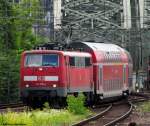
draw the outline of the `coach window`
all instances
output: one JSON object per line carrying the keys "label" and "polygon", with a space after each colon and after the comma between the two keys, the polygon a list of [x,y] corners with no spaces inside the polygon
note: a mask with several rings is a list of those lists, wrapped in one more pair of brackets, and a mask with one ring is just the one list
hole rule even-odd
{"label": "coach window", "polygon": [[110,53],[109,56],[109,62],[112,62],[111,55]]}
{"label": "coach window", "polygon": [[120,58],[118,54],[117,57],[117,62],[120,62]]}
{"label": "coach window", "polygon": [[110,62],[113,62],[113,54],[110,54],[110,56],[109,59],[110,57]]}
{"label": "coach window", "polygon": [[84,67],[85,65],[85,61],[84,57],[75,57],[75,66],[78,67]]}
{"label": "coach window", "polygon": [[91,59],[89,57],[85,57],[85,67],[91,66]]}
{"label": "coach window", "polygon": [[85,67],[85,57],[79,57],[79,67]]}
{"label": "coach window", "polygon": [[111,58],[111,54],[109,54],[109,62],[112,62]]}
{"label": "coach window", "polygon": [[80,66],[80,61],[79,57],[75,57],[75,66],[78,67]]}
{"label": "coach window", "polygon": [[115,58],[116,62],[120,62],[118,60],[118,57],[116,53]]}
{"label": "coach window", "polygon": [[110,54],[108,54],[108,62],[110,62]]}
{"label": "coach window", "polygon": [[104,62],[107,62],[107,56],[108,55],[104,54]]}
{"label": "coach window", "polygon": [[75,57],[69,57],[69,62],[70,66],[75,66]]}
{"label": "coach window", "polygon": [[115,53],[115,62],[119,62],[117,60],[117,55]]}
{"label": "coach window", "polygon": [[108,61],[108,57],[106,53],[106,64]]}

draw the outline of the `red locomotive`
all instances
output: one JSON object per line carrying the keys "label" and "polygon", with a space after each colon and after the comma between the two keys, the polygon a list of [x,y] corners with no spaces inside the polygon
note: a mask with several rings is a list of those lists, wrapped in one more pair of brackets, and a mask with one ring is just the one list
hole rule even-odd
{"label": "red locomotive", "polygon": [[46,99],[49,101],[53,102],[52,100],[61,99],[66,98],[68,94],[72,94],[76,95],[80,92],[83,92],[87,97],[90,100],[96,97],[101,99],[105,98],[125,95],[129,94],[131,86],[132,62],[131,57],[127,51],[116,45],[112,44],[97,43],[83,42],[78,42],[70,44],[70,48],[77,50],[83,50],[81,51],[69,51],[47,50],[40,50],[26,51],[22,54],[21,65],[21,77],[20,84],[21,96],[26,102],[32,100],[42,99]]}

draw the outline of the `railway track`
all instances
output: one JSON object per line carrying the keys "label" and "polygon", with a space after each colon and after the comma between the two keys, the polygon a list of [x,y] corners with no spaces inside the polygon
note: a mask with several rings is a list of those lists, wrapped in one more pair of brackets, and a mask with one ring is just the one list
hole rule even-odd
{"label": "railway track", "polygon": [[[127,103],[126,103],[126,107],[125,106],[125,105],[122,104],[124,103],[116,104],[112,104],[103,111],[92,117],[82,121],[78,123],[71,125],[74,126],[93,126],[91,125],[96,126],[112,126],[114,125],[125,118],[129,116],[132,111],[133,107],[133,105],[129,102]],[[117,116],[116,113],[118,113],[118,112],[115,112],[118,107],[120,108],[120,106],[123,106],[122,108],[125,108],[127,108],[122,112],[119,112],[119,116],[118,114]],[[121,113],[122,113],[121,116],[120,113]],[[124,109],[120,110],[121,111]],[[113,115],[111,114],[114,113]]]}
{"label": "railway track", "polygon": [[141,92],[139,93],[133,92],[132,91],[131,96],[142,97],[146,99],[150,99],[150,93]]}
{"label": "railway track", "polygon": [[147,94],[143,93],[139,93],[133,92],[135,93],[131,93],[131,96],[127,99],[133,103],[137,103],[141,102],[148,101],[150,100],[150,93]]}
{"label": "railway track", "polygon": [[74,126],[81,126],[86,124],[90,122],[91,121],[99,119],[101,117],[106,113],[112,108],[112,104],[110,105],[101,112],[90,118],[84,120],[78,123],[71,125]]}
{"label": "railway track", "polygon": [[112,126],[124,119],[128,117],[132,111],[134,106],[133,105],[131,102],[128,102],[129,109],[127,109],[129,110],[124,113],[123,111],[123,114],[122,114],[117,117],[113,119],[113,117],[111,121],[107,121],[109,122],[103,125],[104,126]]}
{"label": "railway track", "polygon": [[132,95],[133,96],[129,97],[128,101],[117,102],[112,104],[112,105],[105,109],[104,112],[99,113],[96,115],[90,118],[84,120],[78,123],[71,125],[74,126],[93,126],[91,125],[96,126],[113,126],[123,120],[127,118],[131,113],[134,107],[134,103],[136,103],[146,101],[150,99],[149,95],[142,93],[132,93]]}
{"label": "railway track", "polygon": [[0,113],[6,112],[9,111],[13,111],[18,112],[23,111],[28,109],[28,107],[24,104],[20,102],[19,103],[15,103],[5,104],[1,104],[0,107]]}
{"label": "railway track", "polygon": [[21,107],[19,106],[24,106],[24,104],[20,102],[18,103],[14,103],[4,104],[0,104],[0,109],[10,108]]}

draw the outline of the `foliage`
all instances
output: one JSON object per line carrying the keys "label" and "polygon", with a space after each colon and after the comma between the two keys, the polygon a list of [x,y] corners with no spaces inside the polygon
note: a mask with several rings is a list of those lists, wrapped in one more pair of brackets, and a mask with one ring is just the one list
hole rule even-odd
{"label": "foliage", "polygon": [[85,100],[85,96],[83,94],[79,94],[78,97],[76,97],[72,95],[68,96],[67,98],[68,110],[73,113],[76,114],[87,114],[88,112],[87,108],[84,106]]}
{"label": "foliage", "polygon": [[37,111],[17,113],[15,112],[10,112],[3,114],[0,115],[0,125],[7,124],[13,125],[14,124],[26,124],[28,126],[54,126],[69,125],[74,122],[82,119],[86,117],[82,115],[75,115],[66,110],[55,110],[53,109],[49,112],[47,112],[36,110]]}
{"label": "foliage", "polygon": [[142,103],[139,107],[139,110],[142,112],[150,112],[150,101]]}
{"label": "foliage", "polygon": [[37,19],[36,17],[40,18],[41,14],[37,13],[37,11],[41,11],[40,9],[39,0],[21,0],[19,4],[13,4],[11,3],[7,0],[0,0],[0,31],[1,29],[0,36],[0,103],[3,102],[8,102],[16,100],[18,100],[19,92],[18,94],[19,75],[19,71],[20,55],[22,51],[31,49],[32,48],[37,44],[38,44],[44,40],[46,39],[33,33],[33,24],[41,23],[40,22],[40,20],[35,20]]}
{"label": "foliage", "polygon": [[44,107],[43,111],[48,112],[52,111],[51,110],[48,102],[46,102],[44,103]]}
{"label": "foliage", "polygon": [[2,51],[4,51],[4,49],[8,49],[9,48],[13,49],[15,45],[13,33],[14,26],[12,25],[13,19],[8,17],[12,17],[13,15],[13,11],[12,7],[8,2],[7,0],[1,0],[0,5],[0,31],[1,29],[0,36],[0,46]]}
{"label": "foliage", "polygon": [[2,101],[6,103],[7,102],[13,102],[18,101],[18,86],[19,70],[19,63],[18,65],[19,60],[19,56],[16,56],[14,52],[12,51],[11,50],[11,54],[6,56],[4,56],[4,58],[0,63],[0,97],[1,101],[0,102]]}
{"label": "foliage", "polygon": [[33,29],[32,25],[37,23],[37,16],[39,16],[37,12],[40,11],[39,2],[38,0],[22,0],[20,3],[13,6],[14,14],[15,17],[19,17],[15,19],[14,20],[13,25],[15,26],[16,30],[15,34],[16,38],[16,45],[18,49],[29,49],[33,48],[34,45],[39,43],[39,37],[34,35],[32,31]]}

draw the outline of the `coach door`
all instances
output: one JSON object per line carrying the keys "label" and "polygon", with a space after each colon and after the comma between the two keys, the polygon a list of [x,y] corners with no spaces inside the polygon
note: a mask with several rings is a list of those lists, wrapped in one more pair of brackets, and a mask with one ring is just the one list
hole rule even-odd
{"label": "coach door", "polygon": [[127,77],[126,72],[126,65],[123,65],[123,86],[125,89],[127,85],[126,80],[126,75]]}
{"label": "coach door", "polygon": [[101,64],[99,64],[99,72],[97,73],[99,73],[98,77],[100,77],[96,80],[98,80],[97,85],[97,89],[99,90],[98,93],[102,94],[103,92],[103,65]]}

